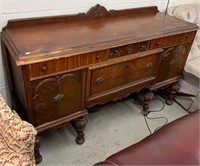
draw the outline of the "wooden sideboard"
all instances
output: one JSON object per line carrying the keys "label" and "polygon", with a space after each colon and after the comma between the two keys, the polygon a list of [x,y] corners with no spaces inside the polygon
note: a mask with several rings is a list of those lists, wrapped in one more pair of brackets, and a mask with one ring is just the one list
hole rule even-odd
{"label": "wooden sideboard", "polygon": [[[112,10],[108,11],[105,7],[98,5],[90,9],[87,13],[80,13],[76,15],[72,15],[25,19],[13,20],[8,21],[7,26],[3,28],[1,35],[1,40],[3,57],[6,68],[10,90],[17,110],[24,110],[27,120],[34,125],[39,133],[53,127],[57,127],[65,123],[71,121],[78,134],[76,141],[79,145],[84,142],[84,131],[87,121],[85,117],[88,113],[87,108],[110,101],[116,101],[145,88],[152,90],[156,90],[164,87],[168,87],[170,92],[175,92],[177,88],[176,83],[182,76],[182,72],[189,52],[198,27],[195,25],[169,16],[159,12],[155,6],[142,8],[119,10]],[[144,106],[143,112],[147,112],[148,104],[151,99],[151,91],[144,96]],[[37,141],[36,146],[36,156],[41,160]]]}

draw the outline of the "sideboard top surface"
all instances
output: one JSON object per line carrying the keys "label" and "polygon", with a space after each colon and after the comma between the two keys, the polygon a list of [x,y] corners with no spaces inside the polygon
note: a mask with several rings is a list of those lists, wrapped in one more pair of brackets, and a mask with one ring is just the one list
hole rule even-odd
{"label": "sideboard top surface", "polygon": [[[43,59],[65,57],[108,48],[119,45],[132,43],[151,39],[167,35],[172,35],[176,33],[180,33],[198,29],[196,25],[177,19],[159,12],[145,12],[137,14],[127,14],[118,15],[114,17],[103,16],[91,19],[81,19],[73,21],[67,21],[54,23],[42,24],[38,24],[30,26],[8,26],[3,29],[3,38],[12,45],[12,49],[15,53],[15,59],[18,65],[33,61],[37,62]],[[79,14],[78,17],[84,14]]]}

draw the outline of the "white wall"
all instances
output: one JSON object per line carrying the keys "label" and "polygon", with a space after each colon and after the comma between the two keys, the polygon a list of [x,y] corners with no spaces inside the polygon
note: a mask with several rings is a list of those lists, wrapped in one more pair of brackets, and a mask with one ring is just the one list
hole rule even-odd
{"label": "white wall", "polygon": [[[110,9],[118,9],[138,7],[144,6],[148,6],[157,5],[160,11],[165,11],[166,6],[167,4],[167,0],[83,0],[47,0],[0,0],[0,30],[4,27],[9,19],[20,18],[32,17],[36,17],[56,15],[70,14],[82,12],[87,12],[89,8],[97,4],[100,4],[104,6],[109,10]],[[3,69],[2,57],[0,52],[0,92],[4,97],[10,106],[10,103],[7,83]],[[189,3],[200,3],[200,0],[171,0],[169,6],[180,4]]]}

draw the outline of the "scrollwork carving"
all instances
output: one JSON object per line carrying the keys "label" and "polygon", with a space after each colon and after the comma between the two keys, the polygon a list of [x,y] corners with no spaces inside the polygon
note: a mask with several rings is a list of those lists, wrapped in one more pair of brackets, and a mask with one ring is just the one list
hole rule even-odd
{"label": "scrollwork carving", "polygon": [[169,56],[172,55],[175,51],[176,48],[174,47],[170,47],[172,48],[167,49],[164,53],[162,57],[163,59],[171,57]]}
{"label": "scrollwork carving", "polygon": [[36,96],[37,98],[37,92],[40,87],[44,84],[48,82],[56,82],[57,86],[59,86],[59,85],[62,81],[64,79],[68,77],[70,77],[74,78],[77,84],[80,84],[80,79],[77,75],[73,74],[64,74],[66,75],[54,77],[50,78],[48,78],[40,82],[36,87],[34,93],[35,94],[33,98],[33,100]]}
{"label": "scrollwork carving", "polygon": [[106,8],[98,4],[97,5],[91,8],[86,14],[88,17],[96,18],[103,17],[109,15],[109,13]]}

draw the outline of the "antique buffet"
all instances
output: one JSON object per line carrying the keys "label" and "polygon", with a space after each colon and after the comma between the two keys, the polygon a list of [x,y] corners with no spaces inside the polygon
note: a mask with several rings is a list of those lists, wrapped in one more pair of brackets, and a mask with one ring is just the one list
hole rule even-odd
{"label": "antique buffet", "polygon": [[[10,20],[7,25],[3,30],[1,36],[2,51],[7,73],[10,91],[13,97],[13,102],[16,110],[23,110],[22,112],[25,116],[27,121],[34,125],[39,133],[51,128],[59,126],[71,121],[78,135],[76,142],[81,145],[84,141],[84,130],[87,123],[86,116],[88,113],[87,108],[110,101],[116,101],[128,96],[145,88],[148,89],[147,93],[144,97],[143,114],[147,114],[148,104],[152,98],[152,91],[162,88],[167,88],[169,95],[167,102],[170,105],[177,90],[177,82],[182,76],[182,72],[197,29],[196,25],[177,19],[159,12],[155,6],[132,9],[118,10],[112,10],[108,11],[104,6],[97,5],[85,13],[81,13],[74,15],[59,16]],[[39,151],[39,146],[36,146],[36,156],[38,163],[41,158]]]}

